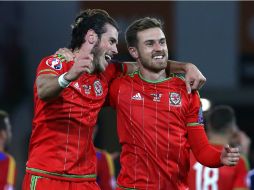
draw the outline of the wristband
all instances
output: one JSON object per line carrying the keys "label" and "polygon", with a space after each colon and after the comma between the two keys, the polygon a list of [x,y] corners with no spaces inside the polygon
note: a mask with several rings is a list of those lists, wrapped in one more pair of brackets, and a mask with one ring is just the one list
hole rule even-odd
{"label": "wristband", "polygon": [[63,88],[67,88],[70,84],[71,82],[66,80],[64,77],[64,76],[67,72],[63,74],[58,77],[58,82],[60,87]]}

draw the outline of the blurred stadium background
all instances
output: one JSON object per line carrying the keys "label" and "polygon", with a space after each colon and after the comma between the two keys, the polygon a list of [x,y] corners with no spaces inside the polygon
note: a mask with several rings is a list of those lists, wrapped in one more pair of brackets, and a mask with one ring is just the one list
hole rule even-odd
{"label": "blurred stadium background", "polygon": [[[0,2],[0,108],[7,110],[10,114],[13,127],[13,140],[9,151],[16,157],[18,168],[17,189],[21,189],[21,183],[23,178],[27,156],[29,138],[31,130],[31,124],[33,113],[33,86],[36,67],[44,56],[52,54],[60,47],[67,47],[70,39],[71,24],[78,12],[83,8],[99,8],[107,10],[119,23],[122,33],[120,34],[118,59],[123,60],[129,59],[123,36],[127,25],[133,20],[142,16],[154,16],[164,21],[170,58],[181,61],[192,62],[197,66],[207,78],[207,82],[200,92],[201,96],[210,99],[213,105],[222,104],[229,104],[235,109],[239,125],[250,137],[254,137],[254,126],[253,122],[254,110],[254,2],[241,2],[235,1],[195,2],[151,1],[147,2],[143,1],[87,1],[79,2],[69,1],[45,2],[17,1],[15,2]],[[115,112],[110,108],[106,108],[101,111],[99,123],[100,127],[96,141],[96,145],[111,152],[121,150],[117,140],[115,120]]]}

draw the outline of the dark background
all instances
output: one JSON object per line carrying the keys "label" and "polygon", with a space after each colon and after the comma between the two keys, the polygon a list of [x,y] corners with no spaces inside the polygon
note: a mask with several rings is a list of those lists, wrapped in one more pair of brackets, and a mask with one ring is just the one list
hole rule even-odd
{"label": "dark background", "polygon": [[[71,25],[78,12],[83,8],[99,8],[107,10],[118,22],[122,31],[119,37],[119,59],[124,60],[129,59],[124,42],[124,32],[129,23],[140,16],[154,16],[164,21],[170,58],[181,61],[191,62],[198,66],[207,79],[207,83],[200,92],[201,96],[210,99],[213,105],[224,104],[230,105],[235,109],[239,127],[246,132],[252,139],[254,132],[254,126],[253,122],[254,110],[254,2],[182,2],[164,1],[136,2],[114,1],[52,2],[0,2],[0,109],[6,109],[10,114],[13,127],[13,139],[9,151],[16,157],[18,169],[17,189],[21,189],[21,184],[23,177],[27,153],[33,113],[33,86],[36,67],[43,57],[54,53],[58,48],[67,46],[70,39]],[[120,151],[120,147],[117,141],[115,118],[115,112],[110,108],[104,108],[100,114],[99,129],[95,144],[99,147],[108,150],[109,152]]]}

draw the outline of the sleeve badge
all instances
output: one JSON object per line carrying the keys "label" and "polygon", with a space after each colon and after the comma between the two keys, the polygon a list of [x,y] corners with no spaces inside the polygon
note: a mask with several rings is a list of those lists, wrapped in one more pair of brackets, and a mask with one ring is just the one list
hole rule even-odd
{"label": "sleeve badge", "polygon": [[61,70],[62,68],[62,63],[60,59],[52,57],[53,58],[49,58],[46,62],[46,64],[55,70]]}
{"label": "sleeve badge", "polygon": [[198,122],[199,124],[203,124],[204,122],[203,116],[203,112],[202,107],[200,107],[198,115]]}

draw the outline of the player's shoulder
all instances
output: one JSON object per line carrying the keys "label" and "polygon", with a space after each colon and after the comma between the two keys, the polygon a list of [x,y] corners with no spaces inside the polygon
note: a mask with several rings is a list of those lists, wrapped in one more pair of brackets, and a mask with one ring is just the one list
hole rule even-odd
{"label": "player's shoulder", "polygon": [[128,74],[129,75],[125,75],[126,78],[134,78],[134,77],[139,75],[139,70],[137,70],[133,72]]}
{"label": "player's shoulder", "polygon": [[185,74],[179,73],[171,73],[169,79],[171,82],[171,84],[177,88],[182,89],[186,89],[185,76]]}
{"label": "player's shoulder", "polygon": [[8,158],[8,154],[5,152],[0,151],[0,162],[2,160],[6,160]]}
{"label": "player's shoulder", "polygon": [[186,83],[185,82],[185,74],[183,73],[171,73],[170,76],[171,78],[180,82]]}
{"label": "player's shoulder", "polygon": [[14,163],[15,161],[14,157],[10,154],[6,152],[0,152],[0,161],[3,160],[13,160]]}
{"label": "player's shoulder", "polygon": [[131,80],[136,76],[138,76],[138,71],[138,70],[131,73],[124,75],[121,76],[115,79],[114,82],[121,82]]}
{"label": "player's shoulder", "polygon": [[67,61],[64,56],[63,56],[59,54],[54,54],[52,55],[47,56],[43,58],[42,57],[41,63],[44,63],[48,65],[49,66],[55,66],[56,69],[60,69],[62,64],[64,63],[68,63],[72,61],[67,62]]}
{"label": "player's shoulder", "polygon": [[65,65],[67,66],[66,62],[67,63],[74,62],[72,61],[67,62],[64,57],[58,54],[53,54],[55,55],[50,55],[43,58],[37,68],[37,72],[41,73],[43,69],[43,73],[48,72],[54,72],[52,73],[56,74],[62,70],[65,66]]}

